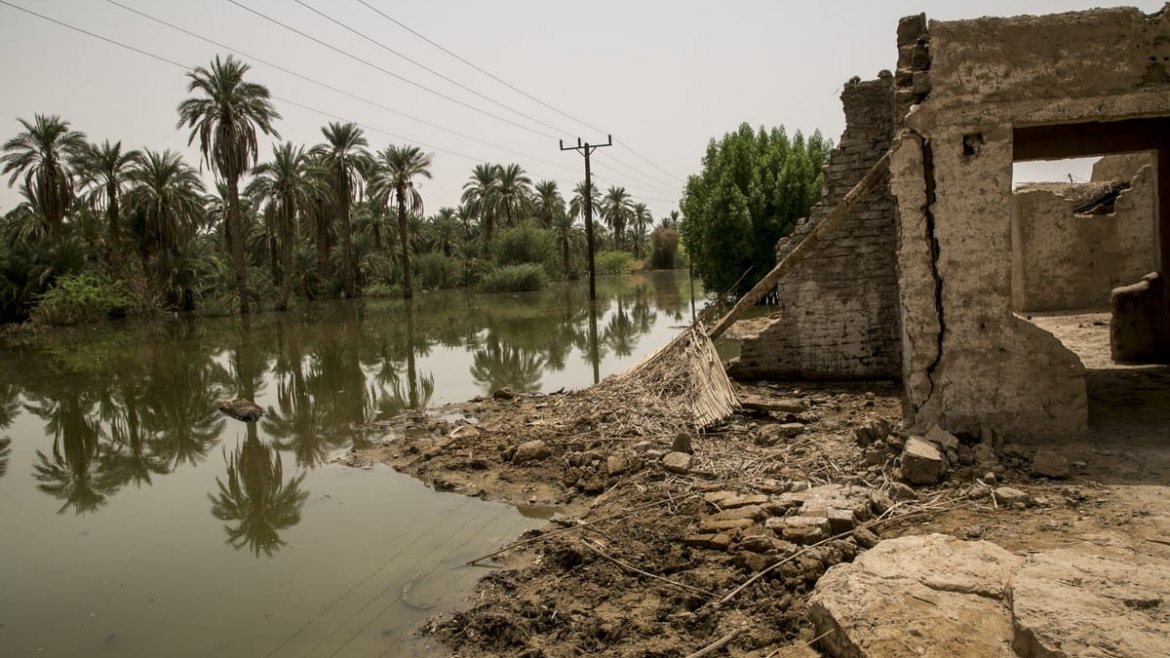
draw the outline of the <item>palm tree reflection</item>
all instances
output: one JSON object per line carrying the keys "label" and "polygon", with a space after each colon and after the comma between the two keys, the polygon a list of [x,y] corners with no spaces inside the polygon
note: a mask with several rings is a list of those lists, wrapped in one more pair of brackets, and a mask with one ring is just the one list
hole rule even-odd
{"label": "palm tree reflection", "polygon": [[284,481],[280,453],[261,442],[256,432],[255,423],[250,423],[246,441],[229,456],[225,450],[226,482],[217,477],[218,495],[208,494],[212,504],[211,512],[214,517],[225,522],[226,542],[236,549],[248,547],[257,558],[262,551],[269,557],[286,543],[279,536],[279,532],[300,522],[301,508],[309,493],[300,489],[305,473]]}
{"label": "palm tree reflection", "polygon": [[36,451],[37,461],[34,465],[34,478],[41,483],[37,488],[63,501],[65,501],[57,513],[62,513],[71,506],[76,514],[95,511],[106,503],[109,491],[105,482],[95,474],[94,469],[101,451],[99,430],[96,420],[91,413],[92,403],[83,402],[76,394],[58,402],[29,407],[30,411],[47,420],[46,430],[54,436],[52,455],[46,455],[41,450]]}
{"label": "palm tree reflection", "polygon": [[8,465],[11,454],[11,438],[6,436],[4,437],[0,437],[0,477],[3,477],[7,473]]}

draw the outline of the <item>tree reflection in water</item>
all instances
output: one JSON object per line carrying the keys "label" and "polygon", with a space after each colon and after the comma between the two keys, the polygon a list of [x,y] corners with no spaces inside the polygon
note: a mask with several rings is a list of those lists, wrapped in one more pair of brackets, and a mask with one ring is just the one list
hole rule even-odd
{"label": "tree reflection in water", "polygon": [[214,517],[225,522],[226,542],[236,549],[248,547],[257,558],[262,551],[269,557],[286,543],[279,537],[279,532],[300,522],[301,508],[309,493],[300,489],[305,473],[284,481],[280,453],[259,440],[254,423],[250,423],[245,443],[229,455],[225,450],[226,482],[217,477],[218,495],[208,494],[212,504],[211,512]]}
{"label": "tree reflection in water", "polygon": [[0,477],[3,477],[7,473],[8,465],[11,454],[11,437],[5,436],[0,438]]}
{"label": "tree reflection in water", "polygon": [[75,393],[57,402],[45,402],[27,407],[30,411],[46,420],[46,429],[54,438],[51,456],[37,449],[37,460],[34,464],[34,477],[39,482],[38,489],[64,502],[57,512],[62,513],[71,506],[76,514],[96,511],[106,503],[109,492],[103,478],[98,477],[95,469],[101,449],[100,436],[96,419],[92,415],[93,403]]}

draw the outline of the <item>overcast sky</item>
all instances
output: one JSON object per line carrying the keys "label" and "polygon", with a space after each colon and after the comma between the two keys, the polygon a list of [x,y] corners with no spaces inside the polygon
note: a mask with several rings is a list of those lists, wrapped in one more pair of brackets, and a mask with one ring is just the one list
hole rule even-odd
{"label": "overcast sky", "polygon": [[[176,129],[176,105],[187,96],[184,70],[233,51],[251,64],[250,80],[267,85],[283,118],[276,124],[284,140],[311,145],[322,141],[320,126],[343,118],[363,125],[373,150],[394,143],[415,143],[434,155],[433,178],[421,187],[428,212],[456,203],[473,166],[479,162],[520,163],[534,180],[557,179],[566,198],[584,173],[580,155],[559,151],[557,140],[603,142],[610,132],[616,145],[599,151],[592,162],[599,186],[623,185],[658,217],[675,208],[685,177],[697,171],[707,142],[743,123],[822,133],[836,142],[844,126],[838,93],[852,75],[868,79],[896,64],[895,27],[900,16],[923,12],[933,19],[1048,13],[1124,3],[1157,12],[1163,0],[1118,3],[1083,0],[946,1],[826,0],[815,2],[768,0],[439,0],[404,2],[388,0],[0,0],[0,140],[18,133],[17,117],[31,119],[35,113],[58,114],[95,142],[121,140],[126,148],[177,149],[196,163],[197,151],[187,145],[188,132]],[[389,20],[398,22],[526,94],[517,93]],[[137,53],[18,10],[15,5],[141,51]],[[17,192],[0,184],[0,209],[7,210],[20,200]],[[217,46],[134,13],[124,6],[222,45]],[[264,142],[260,157],[270,155],[270,141]]]}

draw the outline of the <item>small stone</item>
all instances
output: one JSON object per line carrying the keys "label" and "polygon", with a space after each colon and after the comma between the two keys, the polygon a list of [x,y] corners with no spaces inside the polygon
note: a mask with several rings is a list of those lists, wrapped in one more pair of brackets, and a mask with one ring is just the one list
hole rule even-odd
{"label": "small stone", "polygon": [[780,433],[785,437],[789,438],[797,436],[803,433],[805,429],[804,423],[785,423],[780,425]]}
{"label": "small stone", "polygon": [[492,398],[499,400],[510,400],[517,397],[510,387],[505,387],[492,392]]}
{"label": "small stone", "polygon": [[721,533],[705,533],[701,534],[689,535],[683,538],[683,544],[689,546],[696,547],[709,548],[717,550],[726,550],[730,545],[731,539],[727,534]]}
{"label": "small stone", "polygon": [[829,509],[827,517],[829,521],[831,534],[836,535],[853,530],[856,525],[856,519],[853,510],[843,509]]}
{"label": "small stone", "polygon": [[628,470],[629,466],[628,460],[624,456],[618,455],[612,455],[607,457],[606,466],[606,471],[607,475],[612,476],[620,475]]}
{"label": "small stone", "polygon": [[706,493],[703,497],[704,501],[723,509],[723,502],[739,495],[734,492],[725,490],[715,491]]}
{"label": "small stone", "polygon": [[877,535],[868,529],[863,527],[853,529],[852,536],[859,546],[866,549],[870,549],[877,545],[880,539]]}
{"label": "small stone", "polygon": [[604,492],[606,488],[605,482],[599,477],[595,475],[591,475],[581,480],[577,485],[584,494],[591,495],[595,495]]}
{"label": "small stone", "polygon": [[991,471],[989,471],[984,474],[982,479],[986,482],[993,484],[997,482],[997,474]]}
{"label": "small stone", "polygon": [[735,509],[730,509],[719,512],[708,517],[713,520],[717,521],[741,519],[761,520],[767,516],[763,508],[754,505]]}
{"label": "small stone", "polygon": [[452,439],[473,438],[477,437],[482,433],[479,429],[472,425],[459,425],[450,431],[447,436]]}
{"label": "small stone", "polygon": [[758,507],[769,502],[769,497],[762,494],[752,494],[754,495],[733,496],[725,499],[717,505],[725,510],[737,509],[752,506]]}
{"label": "small stone", "polygon": [[665,455],[662,459],[662,464],[664,469],[670,472],[680,474],[687,474],[691,469],[693,458],[691,455],[683,452],[672,452]]}
{"label": "small stone", "polygon": [[248,423],[257,421],[264,413],[263,409],[252,401],[241,398],[236,398],[221,401],[217,408],[223,413],[235,419]]}
{"label": "small stone", "polygon": [[693,454],[692,441],[691,435],[685,432],[681,432],[676,435],[671,449],[675,452],[679,452],[689,454]]}
{"label": "small stone", "polygon": [[739,519],[717,520],[708,517],[700,518],[699,526],[700,532],[707,532],[718,533],[737,530],[741,530],[752,526],[756,523],[750,519]]}
{"label": "small stone", "polygon": [[743,549],[755,553],[768,553],[776,551],[778,540],[773,537],[762,535],[753,535],[742,538],[739,542],[739,546]]}
{"label": "small stone", "polygon": [[543,441],[539,440],[533,440],[521,444],[517,446],[515,452],[511,458],[512,464],[520,464],[531,461],[539,461],[551,456],[551,451]]}
{"label": "small stone", "polygon": [[641,441],[634,444],[631,448],[636,452],[645,453],[653,447],[654,443],[651,441]]}
{"label": "small stone", "polygon": [[1010,487],[1002,486],[994,489],[994,495],[995,499],[999,504],[1009,506],[1026,505],[1031,502],[1031,497],[1026,492]]}
{"label": "small stone", "polygon": [[1045,477],[1055,479],[1064,479],[1070,476],[1070,466],[1068,460],[1060,454],[1050,450],[1041,449],[1037,451],[1032,463],[1031,474],[1037,477]]}
{"label": "small stone", "polygon": [[942,478],[945,466],[943,456],[935,445],[917,437],[911,437],[906,441],[902,454],[902,475],[905,480],[913,484],[924,485],[937,484]]}

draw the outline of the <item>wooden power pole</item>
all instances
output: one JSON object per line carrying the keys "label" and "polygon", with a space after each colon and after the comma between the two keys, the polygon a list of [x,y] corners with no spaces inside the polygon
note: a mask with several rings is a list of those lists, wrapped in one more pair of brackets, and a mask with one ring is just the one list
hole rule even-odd
{"label": "wooden power pole", "polygon": [[583,144],[579,137],[577,146],[565,147],[562,139],[560,141],[560,151],[575,150],[584,155],[585,167],[585,214],[587,241],[587,256],[589,275],[589,295],[590,301],[596,301],[594,250],[594,232],[592,216],[592,203],[593,191],[591,179],[590,156],[592,152],[599,148],[612,146],[612,135],[607,135],[607,144],[592,145],[587,142]]}

